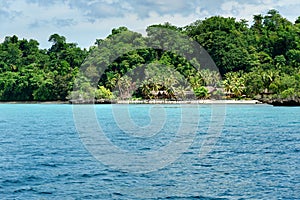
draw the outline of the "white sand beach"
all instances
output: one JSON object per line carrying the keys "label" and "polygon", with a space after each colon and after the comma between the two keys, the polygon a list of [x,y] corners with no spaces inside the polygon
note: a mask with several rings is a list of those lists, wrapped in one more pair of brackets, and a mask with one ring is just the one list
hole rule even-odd
{"label": "white sand beach", "polygon": [[161,100],[119,100],[115,103],[120,104],[260,104],[262,103],[257,100],[189,100],[179,101]]}

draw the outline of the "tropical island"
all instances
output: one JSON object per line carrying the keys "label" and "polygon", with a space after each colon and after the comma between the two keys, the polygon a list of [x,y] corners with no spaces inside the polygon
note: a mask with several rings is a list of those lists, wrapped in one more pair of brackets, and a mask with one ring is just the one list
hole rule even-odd
{"label": "tropical island", "polygon": [[[254,99],[275,105],[300,105],[300,17],[294,22],[290,22],[275,10],[271,10],[265,15],[253,15],[253,22],[249,23],[245,20],[239,20],[229,17],[216,16],[196,21],[184,27],[177,27],[169,23],[148,26],[146,36],[123,27],[113,29],[110,35],[103,39],[97,39],[94,45],[87,49],[82,49],[74,43],[68,43],[64,36],[57,34],[52,34],[48,40],[53,45],[48,49],[39,49],[39,42],[33,39],[20,39],[15,35],[6,37],[0,45],[0,101],[68,101],[86,99],[98,103],[105,103],[118,101],[140,101],[149,100],[178,101],[206,99],[212,100],[237,99]],[[184,36],[199,43],[207,52],[215,64],[218,70],[214,70],[213,66],[204,66],[193,57],[199,57],[196,51],[186,48],[186,58],[175,51],[167,51],[174,46],[185,48],[185,44],[179,36]],[[177,35],[169,35],[157,30],[169,30],[178,33]],[[163,48],[148,48],[156,44]],[[130,50],[123,53],[122,49]],[[171,43],[175,40],[176,44]]]}

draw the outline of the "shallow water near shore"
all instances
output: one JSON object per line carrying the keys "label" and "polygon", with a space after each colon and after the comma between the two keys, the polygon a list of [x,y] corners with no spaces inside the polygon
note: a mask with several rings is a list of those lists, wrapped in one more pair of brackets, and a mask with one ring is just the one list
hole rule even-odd
{"label": "shallow water near shore", "polygon": [[[201,117],[198,129],[190,146],[178,159],[159,169],[146,173],[134,173],[114,168],[99,161],[86,149],[76,130],[73,118],[72,105],[14,104],[0,104],[0,199],[167,199],[191,199],[195,198],[212,199],[300,199],[300,107],[274,107],[266,105],[226,105],[225,120],[221,134],[209,154],[204,157],[199,158],[199,151],[211,121],[212,105],[188,105],[188,109],[199,109]],[[177,122],[180,109],[186,109],[178,105],[159,105],[166,113],[167,119],[161,132],[148,138],[126,137],[115,124],[112,112],[113,105],[95,105],[95,111],[102,127],[106,132],[108,137],[115,145],[132,152],[146,151],[157,151],[164,146],[169,144],[179,126]],[[154,105],[130,105],[129,110],[136,125],[144,127],[151,122],[150,112]]]}

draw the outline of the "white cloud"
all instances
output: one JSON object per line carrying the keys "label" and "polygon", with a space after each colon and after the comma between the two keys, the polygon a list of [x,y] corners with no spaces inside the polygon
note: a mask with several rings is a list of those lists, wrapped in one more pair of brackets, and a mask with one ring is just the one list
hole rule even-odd
{"label": "white cloud", "polygon": [[286,6],[295,5],[299,5],[300,4],[299,0],[281,0],[276,3],[278,6]]}
{"label": "white cloud", "polygon": [[[283,12],[286,8],[291,6],[299,11],[300,7],[300,2],[297,0],[283,0],[279,1],[273,0],[248,1],[243,1],[243,2],[235,0],[236,1],[231,1],[225,2],[221,5],[221,9],[222,9],[221,15],[229,17],[234,17],[238,19],[245,19],[252,23],[253,19],[253,15],[260,14],[266,14],[270,9],[274,9],[279,10],[280,13],[289,19],[289,20],[294,21],[296,17],[296,13],[289,15],[289,13],[281,13],[282,10]],[[291,10],[290,7],[289,10]]]}
{"label": "white cloud", "polygon": [[83,0],[16,0],[14,1],[0,1],[0,38],[2,39],[7,35],[11,35],[15,34],[22,38],[32,38],[36,39],[40,42],[42,47],[49,47],[48,38],[52,33],[58,33],[63,35],[71,42],[77,42],[82,47],[87,47],[93,44],[96,39],[105,37],[110,33],[112,28],[122,26],[126,26],[133,30],[145,30],[146,27],[152,24],[168,22],[178,26],[184,26],[197,20],[216,15],[221,15],[227,17],[234,17],[238,19],[246,19],[251,22],[254,14],[264,14],[269,10],[273,8],[278,9],[281,14],[292,21],[296,19],[300,9],[300,3],[296,0],[247,0],[243,1],[233,0],[220,0],[216,1],[208,0],[163,0],[159,1],[147,0],[93,0],[89,1]]}
{"label": "white cloud", "polygon": [[232,1],[228,1],[226,2],[221,5],[221,9],[226,12],[232,12],[233,9],[239,8],[239,4],[240,5],[238,2]]}

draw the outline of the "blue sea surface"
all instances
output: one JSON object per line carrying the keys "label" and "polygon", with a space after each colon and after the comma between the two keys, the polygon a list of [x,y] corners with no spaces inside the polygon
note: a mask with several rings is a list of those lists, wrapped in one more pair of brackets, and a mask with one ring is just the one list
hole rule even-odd
{"label": "blue sea surface", "polygon": [[[147,172],[132,172],[116,168],[103,163],[88,151],[75,127],[72,105],[18,104],[0,104],[0,199],[300,199],[300,107],[274,107],[266,105],[226,105],[226,110],[220,136],[216,140],[208,154],[203,157],[199,157],[199,151],[205,139],[208,129],[215,117],[212,113],[213,105],[161,105],[157,106],[149,105],[128,105],[130,116],[135,125],[144,128],[154,120],[156,109],[160,112],[157,116],[158,121],[163,121],[162,126],[158,132],[148,137],[128,135],[119,127],[113,112],[114,107],[119,105],[95,105],[95,112],[100,126],[113,145],[132,153],[159,151],[174,140],[177,130],[181,127],[180,122],[183,109],[195,110],[191,116],[191,122],[198,113],[199,121],[198,128],[191,144],[176,160],[163,167]],[[123,162],[115,158],[111,159],[116,162]]]}

